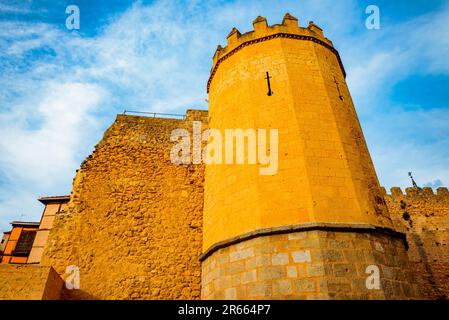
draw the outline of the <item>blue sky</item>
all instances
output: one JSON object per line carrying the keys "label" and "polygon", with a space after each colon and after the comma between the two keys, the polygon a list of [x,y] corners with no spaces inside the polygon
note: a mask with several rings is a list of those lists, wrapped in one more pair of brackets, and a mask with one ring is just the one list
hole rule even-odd
{"label": "blue sky", "polygon": [[[436,187],[449,184],[449,1],[387,1],[324,0],[304,1],[248,1],[99,1],[84,0],[0,1],[0,230],[9,229],[9,221],[16,219],[39,220],[43,207],[35,200],[42,195],[69,194],[76,169],[101,138],[104,131],[124,109],[132,109],[183,114],[187,108],[207,108],[205,87],[211,65],[211,59],[217,44],[225,45],[228,32],[235,26],[242,32],[251,31],[253,19],[260,14],[267,17],[269,24],[280,23],[285,12],[295,15],[303,27],[311,20],[320,25],[339,51],[347,72],[347,79],[381,183],[388,188],[392,186],[409,187],[410,183],[406,173],[413,170],[417,184]],[[78,32],[65,29],[65,7],[75,3],[80,9],[81,27]],[[378,5],[381,16],[380,30],[365,29],[365,8],[371,4]]]}

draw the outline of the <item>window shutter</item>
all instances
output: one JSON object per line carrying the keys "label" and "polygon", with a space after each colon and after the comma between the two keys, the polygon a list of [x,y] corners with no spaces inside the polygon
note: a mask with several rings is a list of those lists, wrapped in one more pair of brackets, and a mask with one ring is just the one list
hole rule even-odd
{"label": "window shutter", "polygon": [[32,248],[34,240],[36,235],[36,231],[29,231],[23,230],[16,245],[14,252],[14,255],[23,256],[28,256]]}

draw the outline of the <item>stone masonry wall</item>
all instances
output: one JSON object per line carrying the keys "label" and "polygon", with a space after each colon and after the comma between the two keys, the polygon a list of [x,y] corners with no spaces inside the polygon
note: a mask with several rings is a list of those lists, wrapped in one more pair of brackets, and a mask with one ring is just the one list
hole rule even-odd
{"label": "stone masonry wall", "polygon": [[29,265],[19,265],[5,264],[0,266],[0,300],[56,300],[60,298],[63,281],[55,271],[53,268],[47,266]]}
{"label": "stone masonry wall", "polygon": [[[409,265],[403,241],[386,235],[348,232],[314,231],[305,231],[286,234],[262,236],[220,249],[203,261],[202,299],[403,299],[416,298],[417,294],[413,285],[413,276],[411,271],[403,268]],[[366,284],[367,275],[366,270],[369,265],[375,265],[379,268],[381,289],[367,289]]]}
{"label": "stone masonry wall", "polygon": [[417,188],[407,188],[404,194],[400,188],[391,188],[391,194],[386,194],[385,197],[391,216],[395,225],[396,230],[403,232],[407,235],[409,246],[408,255],[413,268],[421,295],[430,299],[449,299],[449,193],[447,188],[439,188],[435,195],[431,188],[415,189]]}
{"label": "stone masonry wall", "polygon": [[[108,130],[94,152],[82,165],[76,176],[69,209],[57,216],[42,263],[54,266],[63,278],[67,266],[76,264],[80,269],[80,290],[64,290],[64,298],[71,299],[87,298],[110,299],[199,299],[201,272],[198,257],[201,253],[204,165],[175,166],[169,161],[170,148],[173,144],[169,138],[171,130],[178,128],[190,128],[192,120],[200,120],[207,126],[207,112],[190,110],[186,120],[165,119],[129,116],[118,116],[116,121]],[[449,194],[446,188],[440,188],[436,194],[426,187],[421,191],[410,189],[405,193],[394,187],[392,193],[384,196],[397,231],[406,233],[409,246],[408,255],[419,289],[417,296],[434,299],[448,297],[449,269],[448,236]],[[313,284],[295,281],[287,276],[293,274],[293,264],[297,273],[320,272],[337,275],[346,264],[352,270],[364,262],[346,260],[344,247],[339,255],[344,260],[323,260],[308,266],[294,263],[293,256],[289,254],[289,264],[285,269],[286,278],[277,278],[264,287],[249,284],[248,277],[254,276],[254,271],[242,270],[231,276],[231,282],[240,279],[243,290],[231,285],[226,291],[223,283],[230,280],[210,280],[212,258],[236,247],[218,251],[203,263],[203,298],[240,298],[267,297],[255,294],[264,288],[273,295],[280,290],[293,290],[285,297],[314,298],[341,298],[345,297],[364,298],[398,297],[399,291],[407,296],[415,294],[406,284],[395,285],[395,280],[386,279],[389,293],[355,293],[354,288],[360,287],[361,271],[356,271],[358,279],[348,284],[337,276],[331,282],[342,282],[341,289],[324,290],[324,284],[317,281]],[[333,240],[313,240],[316,234],[306,234],[310,241],[324,241],[325,245],[340,242],[339,235]],[[267,250],[273,245],[260,243],[257,250]],[[354,240],[343,240],[342,246],[353,245]],[[304,286],[309,292],[295,291],[298,286]],[[265,259],[267,253],[263,253],[257,263]],[[277,235],[269,243],[276,239],[287,235]],[[212,290],[213,281],[220,282]],[[247,242],[257,244],[257,238]],[[277,256],[281,261],[286,255]],[[365,261],[369,251],[363,254]]]}
{"label": "stone masonry wall", "polygon": [[113,125],[109,128],[91,156],[84,161],[74,180],[73,190],[67,212],[58,215],[50,234],[47,247],[42,259],[43,264],[52,265],[64,277],[67,265],[77,265],[80,271],[80,290],[65,290],[64,299],[199,299],[201,270],[198,257],[201,253],[204,166],[200,165],[173,165],[170,160],[170,150],[174,143],[170,141],[171,130],[179,128],[191,129],[191,120],[202,120],[204,125],[207,121],[207,112],[191,111],[184,120],[119,115]]}

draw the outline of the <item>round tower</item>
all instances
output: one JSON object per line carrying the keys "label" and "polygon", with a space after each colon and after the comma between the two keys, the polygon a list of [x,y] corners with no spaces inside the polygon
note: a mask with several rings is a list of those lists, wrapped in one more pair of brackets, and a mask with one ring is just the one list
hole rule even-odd
{"label": "round tower", "polygon": [[225,49],[219,46],[213,58],[213,66],[207,86],[209,97],[209,127],[224,133],[228,129],[252,129],[265,134],[273,162],[270,174],[262,174],[263,165],[258,157],[256,165],[249,162],[249,147],[243,164],[234,162],[206,164],[205,178],[204,226],[202,264],[202,299],[247,299],[280,298],[311,299],[358,298],[402,298],[415,296],[407,266],[406,243],[404,235],[394,231],[375,171],[345,79],[345,72],[340,56],[330,40],[324,37],[322,30],[311,21],[307,28],[299,27],[297,18],[286,14],[281,25],[268,26],[265,18],[259,17],[253,21],[254,30],[242,35],[235,27],[228,36]]}

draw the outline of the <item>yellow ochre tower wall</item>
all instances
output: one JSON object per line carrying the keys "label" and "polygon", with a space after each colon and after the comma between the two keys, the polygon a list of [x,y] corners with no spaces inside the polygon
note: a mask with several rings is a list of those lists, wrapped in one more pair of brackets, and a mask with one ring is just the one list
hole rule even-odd
{"label": "yellow ochre tower wall", "polygon": [[[286,14],[281,25],[268,26],[265,18],[259,16],[253,23],[255,30],[242,35],[235,27],[228,36],[226,48],[218,47],[213,59],[213,66],[208,84],[209,102],[209,127],[221,130],[236,128],[247,129],[279,129],[278,171],[273,175],[260,175],[258,165],[206,164],[203,230],[202,298],[392,298],[414,297],[416,293],[412,285],[411,275],[405,271],[408,265],[404,234],[394,231],[388,211],[345,79],[345,72],[338,53],[319,27],[310,21],[308,28],[299,27],[297,18]],[[365,286],[366,268],[373,264],[389,276],[384,281],[382,290],[370,290]],[[273,95],[268,96],[266,72],[269,72]]]}

